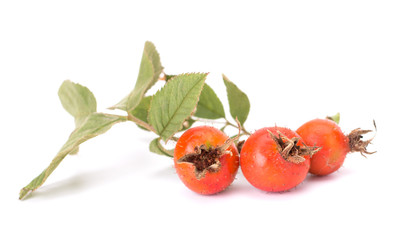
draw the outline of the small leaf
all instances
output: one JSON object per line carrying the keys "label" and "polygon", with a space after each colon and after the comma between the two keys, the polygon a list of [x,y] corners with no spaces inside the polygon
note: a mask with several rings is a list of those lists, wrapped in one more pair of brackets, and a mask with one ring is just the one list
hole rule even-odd
{"label": "small leaf", "polygon": [[68,140],[54,158],[50,164],[39,176],[34,179],[25,187],[20,191],[20,199],[24,198],[28,194],[33,191],[34,191],[44,183],[49,176],[57,167],[65,157],[73,151],[82,143],[89,139],[97,136],[104,133],[108,130],[115,124],[126,120],[126,117],[106,114],[100,113],[94,113],[89,116],[86,119],[81,125],[72,132]]}
{"label": "small leaf", "polygon": [[[65,110],[73,116],[75,120],[75,128],[79,127],[91,113],[96,112],[97,106],[96,100],[92,92],[86,87],[76,83],[66,80],[60,87],[58,92],[59,98]],[[74,155],[79,152],[79,147],[77,147],[69,154]]]}
{"label": "small leaf", "polygon": [[150,151],[157,154],[166,156],[171,157],[173,157],[174,153],[174,149],[168,150],[163,147],[160,142],[160,138],[155,138],[157,139],[152,140],[150,144],[149,149]]}
{"label": "small leaf", "polygon": [[228,100],[229,103],[231,116],[235,119],[237,118],[241,125],[243,125],[246,120],[249,113],[250,107],[250,103],[248,98],[246,94],[243,92],[233,83],[224,75],[223,76],[224,83],[225,85],[227,90]]}
{"label": "small leaf", "polygon": [[196,116],[201,118],[212,119],[225,118],[225,114],[223,106],[220,100],[210,86],[206,84],[204,84],[203,90],[202,90],[195,115]]}
{"label": "small leaf", "polygon": [[[148,97],[144,97],[136,108],[130,112],[131,115],[137,118],[146,123],[148,123],[148,112],[150,107],[151,99],[152,101],[152,96],[146,96]],[[141,129],[145,130],[149,131],[148,130],[138,125]]]}
{"label": "small leaf", "polygon": [[326,118],[333,121],[337,124],[339,124],[340,120],[340,113],[338,113],[332,116],[327,116]]}
{"label": "small leaf", "polygon": [[127,103],[129,95],[125,96],[127,97],[124,97],[121,101],[114,105],[108,108],[109,109],[111,110],[118,109],[125,111],[126,111],[127,107]]}
{"label": "small leaf", "polygon": [[147,41],[145,44],[138,76],[135,86],[132,92],[118,103],[109,109],[120,109],[129,112],[135,109],[139,104],[147,90],[151,88],[157,81],[163,69],[160,61],[160,57],[153,43]]}
{"label": "small leaf", "polygon": [[69,113],[75,118],[75,122],[76,126],[78,126],[83,123],[87,116],[96,111],[97,105],[96,100],[92,92],[87,88],[79,84],[66,80],[61,85],[58,92],[59,98],[65,110]]}
{"label": "small leaf", "polygon": [[199,97],[205,81],[207,74],[201,73],[193,73],[191,74],[184,74],[176,76],[171,80],[159,91],[155,94],[151,103],[148,119],[150,124],[153,126],[157,134],[166,142],[177,132],[181,130],[184,122],[193,112],[199,100]]}

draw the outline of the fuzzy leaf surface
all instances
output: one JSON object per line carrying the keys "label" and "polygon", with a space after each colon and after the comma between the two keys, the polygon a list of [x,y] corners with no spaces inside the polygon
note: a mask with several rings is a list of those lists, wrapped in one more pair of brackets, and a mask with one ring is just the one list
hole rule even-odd
{"label": "fuzzy leaf surface", "polygon": [[190,74],[182,74],[175,77],[171,80],[159,91],[154,95],[150,107],[148,119],[150,124],[153,126],[156,132],[165,142],[171,138],[174,134],[182,129],[184,121],[192,114],[195,109],[199,99],[207,74],[203,73],[192,73]]}
{"label": "fuzzy leaf surface", "polygon": [[224,75],[223,76],[223,80],[226,87],[231,116],[235,119],[237,118],[241,125],[243,125],[247,118],[250,110],[250,103],[248,98],[246,94],[243,92],[232,82]]}
{"label": "fuzzy leaf surface", "polygon": [[72,115],[75,119],[75,124],[77,127],[85,121],[86,117],[95,112],[96,112],[97,106],[96,100],[92,92],[87,88],[79,84],[67,80],[62,83],[59,89],[58,94],[62,105],[66,111]]}
{"label": "fuzzy leaf surface", "polygon": [[55,170],[62,160],[82,143],[90,139],[106,132],[115,124],[126,120],[126,117],[106,114],[100,113],[94,113],[89,115],[83,123],[71,133],[70,137],[57,154],[53,159],[50,164],[41,174],[31,181],[28,185],[21,189],[19,198],[21,199],[31,192],[34,191],[42,185],[53,171]]}
{"label": "fuzzy leaf surface", "polygon": [[134,110],[139,104],[147,90],[151,88],[157,81],[163,69],[160,61],[160,57],[153,43],[147,41],[145,44],[141,61],[138,77],[134,88],[131,93],[110,109],[119,109],[124,110],[128,112]]}
{"label": "fuzzy leaf surface", "polygon": [[[148,97],[144,97],[136,108],[130,112],[131,115],[137,118],[146,123],[148,123],[148,114],[150,106],[151,100],[152,100],[152,96],[146,96]],[[148,131],[148,130],[138,125],[138,127],[144,130]]]}
{"label": "fuzzy leaf surface", "polygon": [[216,94],[210,86],[204,83],[204,87],[201,93],[197,108],[195,115],[196,116],[201,118],[212,119],[225,118],[225,112],[222,103]]}

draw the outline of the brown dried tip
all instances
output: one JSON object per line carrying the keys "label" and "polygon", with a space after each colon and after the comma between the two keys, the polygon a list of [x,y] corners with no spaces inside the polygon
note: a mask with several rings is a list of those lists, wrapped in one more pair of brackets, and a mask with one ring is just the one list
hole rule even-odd
{"label": "brown dried tip", "polygon": [[241,150],[245,142],[245,140],[241,140],[243,141],[239,141],[236,145],[239,155],[241,152]]}
{"label": "brown dried tip", "polygon": [[234,137],[227,139],[223,145],[215,147],[211,146],[202,145],[200,146],[196,146],[193,153],[188,154],[177,160],[178,163],[182,163],[184,162],[193,164],[195,167],[195,174],[197,179],[200,179],[204,177],[207,171],[212,172],[217,172],[221,169],[221,164],[220,160],[221,156],[228,153],[231,154],[233,153],[227,150],[234,142],[238,140],[240,136],[241,127],[239,122],[236,117],[236,121],[238,125],[239,133]]}
{"label": "brown dried tip", "polygon": [[310,157],[321,149],[321,147],[310,147],[306,146],[303,142],[303,146],[298,146],[297,144],[300,139],[301,138],[295,137],[291,139],[287,138],[285,135],[278,131],[277,130],[278,136],[274,135],[273,133],[269,131],[270,136],[274,140],[278,147],[278,150],[283,158],[287,161],[298,164],[299,163],[304,162],[305,160],[304,156],[308,155]]}
{"label": "brown dried tip", "polygon": [[178,163],[182,163],[184,162],[193,164],[195,167],[195,174],[197,179],[200,179],[204,177],[207,171],[212,172],[218,172],[221,167],[221,163],[219,159],[225,154],[232,154],[232,152],[227,150],[239,137],[240,136],[235,136],[237,137],[230,138],[222,145],[216,147],[203,145],[199,146],[196,146],[193,153],[188,154],[177,160]]}
{"label": "brown dried tip", "polygon": [[222,151],[219,147],[215,148],[216,147],[208,147],[205,145],[201,145],[200,147],[196,146],[193,153],[188,154],[184,156],[177,161],[179,164],[184,162],[193,164],[195,167],[195,174],[197,179],[200,179],[204,177],[207,171],[214,172],[218,172],[221,166],[221,162],[219,160],[222,155]]}
{"label": "brown dried tip", "polygon": [[363,137],[362,135],[373,131],[371,130],[362,130],[358,128],[354,130],[347,136],[349,140],[350,153],[351,152],[360,152],[362,156],[367,157],[363,154],[371,154],[376,153],[376,151],[372,152],[368,152],[366,148],[371,143],[375,136],[370,139],[365,141],[361,140]]}

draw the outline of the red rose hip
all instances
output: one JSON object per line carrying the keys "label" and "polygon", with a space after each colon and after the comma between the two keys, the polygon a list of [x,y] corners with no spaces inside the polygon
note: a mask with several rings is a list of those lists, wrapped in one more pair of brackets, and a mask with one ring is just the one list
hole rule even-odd
{"label": "red rose hip", "polygon": [[362,141],[362,135],[371,131],[369,130],[354,129],[348,136],[343,133],[338,125],[334,121],[327,119],[314,119],[304,124],[296,131],[302,138],[307,145],[321,147],[321,150],[311,157],[310,173],[321,176],[327,175],[332,173],[339,169],[343,164],[347,154],[350,152],[359,152],[362,154],[372,154],[365,149],[372,140]]}
{"label": "red rose hip", "polygon": [[240,163],[243,174],[248,181],[255,187],[262,190],[272,192],[279,192],[288,190],[300,184],[306,178],[310,165],[310,155],[319,149],[313,148],[309,148],[304,145],[299,135],[293,131],[287,128],[277,127],[270,127],[258,130],[249,137],[244,144],[241,151]]}
{"label": "red rose hip", "polygon": [[208,126],[200,126],[189,129],[181,136],[177,142],[174,153],[174,162],[177,174],[182,181],[188,188],[197,193],[206,195],[213,194],[220,192],[227,188],[234,180],[238,170],[239,164],[239,157],[237,149],[233,142],[227,145],[228,136],[218,129]]}

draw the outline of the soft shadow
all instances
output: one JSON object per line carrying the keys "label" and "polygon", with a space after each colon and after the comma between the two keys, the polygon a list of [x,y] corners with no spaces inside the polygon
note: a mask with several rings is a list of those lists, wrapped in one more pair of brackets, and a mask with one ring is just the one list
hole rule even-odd
{"label": "soft shadow", "polygon": [[238,183],[237,178],[234,182],[223,191],[214,195],[217,197],[224,198],[229,196],[236,195],[243,195],[248,194],[245,192],[248,192],[250,186],[245,183],[239,182]]}
{"label": "soft shadow", "polygon": [[79,192],[88,187],[95,184],[96,179],[93,176],[97,173],[87,173],[83,174],[79,174],[57,182],[46,185],[40,188],[28,196],[26,199],[33,198],[38,199],[43,198],[50,199],[64,196]]}
{"label": "soft shadow", "polygon": [[47,184],[41,187],[27,197],[26,199],[34,198],[37,199],[43,198],[50,199],[57,198],[72,195],[84,191],[88,189],[108,183],[130,174],[134,173],[134,169],[135,162],[130,162],[128,161],[111,168],[106,168],[98,170],[88,172],[84,172],[76,174],[68,178],[53,183]]}
{"label": "soft shadow", "polygon": [[331,174],[324,176],[319,176],[312,174],[308,174],[308,175],[305,181],[307,184],[311,184],[323,182],[333,181],[338,178],[340,178],[351,173],[352,172],[348,169],[342,167],[335,172]]}
{"label": "soft shadow", "polygon": [[332,174],[325,176],[316,176],[318,175],[309,174],[306,179],[305,182],[307,182],[307,184],[312,184],[316,183],[325,182],[333,181],[334,179],[338,178],[337,174]]}
{"label": "soft shadow", "polygon": [[156,178],[172,180],[177,180],[178,175],[177,177],[176,171],[173,165],[172,165],[165,167],[157,171],[154,171],[153,177],[154,176]]}

